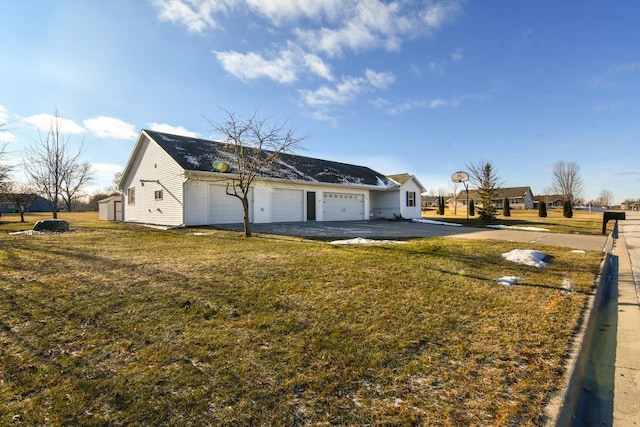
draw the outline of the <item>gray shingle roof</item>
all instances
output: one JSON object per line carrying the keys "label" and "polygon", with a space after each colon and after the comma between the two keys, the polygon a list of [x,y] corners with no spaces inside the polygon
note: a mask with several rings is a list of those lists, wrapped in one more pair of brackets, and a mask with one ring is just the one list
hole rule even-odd
{"label": "gray shingle roof", "polygon": [[[273,170],[267,170],[261,173],[262,178],[271,178],[288,179],[298,181],[334,184],[373,186],[384,188],[394,188],[398,186],[384,175],[366,167],[290,154],[281,153],[278,158],[278,167]],[[233,173],[235,169],[234,159],[225,148],[228,144],[221,142],[170,134],[147,130],[143,131],[151,138],[179,164],[185,171],[206,172],[216,172],[212,164],[217,161],[225,162],[229,168],[226,173]]]}

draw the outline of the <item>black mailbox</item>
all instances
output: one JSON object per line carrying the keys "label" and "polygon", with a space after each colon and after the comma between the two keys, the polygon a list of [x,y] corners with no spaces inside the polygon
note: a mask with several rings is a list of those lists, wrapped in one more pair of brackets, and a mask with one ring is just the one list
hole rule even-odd
{"label": "black mailbox", "polygon": [[603,217],[602,234],[606,234],[606,226],[608,221],[610,220],[614,220],[616,221],[621,220],[625,220],[625,212],[615,211],[605,211],[603,215]]}

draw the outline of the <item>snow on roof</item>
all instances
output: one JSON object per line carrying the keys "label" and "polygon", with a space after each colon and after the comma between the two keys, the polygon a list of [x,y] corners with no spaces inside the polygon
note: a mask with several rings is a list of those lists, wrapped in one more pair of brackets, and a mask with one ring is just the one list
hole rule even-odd
{"label": "snow on roof", "polygon": [[[261,171],[260,176],[264,178],[276,178],[300,181],[350,185],[355,186],[371,186],[383,189],[397,188],[399,186],[384,175],[367,167],[313,158],[285,153],[281,153],[276,163],[277,167]],[[231,173],[235,172],[235,158],[228,150],[229,145],[223,142],[202,139],[147,130],[143,131],[166,151],[184,170],[198,172],[216,172],[212,165],[216,160],[225,162],[228,166],[227,172]]]}

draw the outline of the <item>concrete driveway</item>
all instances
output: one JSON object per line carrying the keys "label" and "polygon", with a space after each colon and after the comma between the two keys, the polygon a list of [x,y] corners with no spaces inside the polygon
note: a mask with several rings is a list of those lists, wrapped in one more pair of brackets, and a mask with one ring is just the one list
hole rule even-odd
{"label": "concrete driveway", "polygon": [[[368,220],[370,221],[305,222],[252,224],[252,232],[257,233],[298,236],[312,239],[327,240],[347,239],[358,237],[373,239],[393,239],[404,240],[412,238],[437,237],[449,237],[488,240],[497,240],[533,243],[587,250],[603,250],[607,241],[607,236],[551,233],[547,232],[465,227],[461,227],[415,222],[399,222],[387,220]],[[237,231],[243,231],[243,224],[226,224],[215,226],[222,229]]]}

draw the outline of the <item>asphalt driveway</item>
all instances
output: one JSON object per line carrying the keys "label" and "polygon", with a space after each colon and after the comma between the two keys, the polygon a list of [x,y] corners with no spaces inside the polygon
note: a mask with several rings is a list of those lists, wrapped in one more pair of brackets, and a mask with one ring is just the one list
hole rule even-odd
{"label": "asphalt driveway", "polygon": [[[257,233],[295,236],[323,240],[349,239],[359,237],[370,239],[403,240],[414,238],[435,237],[450,237],[486,240],[500,240],[542,244],[588,250],[603,250],[607,242],[607,236],[591,235],[565,234],[535,231],[462,227],[415,222],[382,220],[368,220],[370,221],[304,222],[252,224],[252,232]],[[242,224],[224,224],[215,227],[228,230],[239,231],[244,230]]]}

